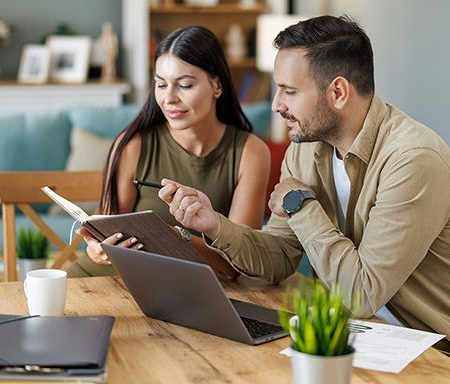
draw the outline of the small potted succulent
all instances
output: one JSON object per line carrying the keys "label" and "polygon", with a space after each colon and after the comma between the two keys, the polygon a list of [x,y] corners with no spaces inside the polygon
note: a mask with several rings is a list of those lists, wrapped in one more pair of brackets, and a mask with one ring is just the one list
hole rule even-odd
{"label": "small potted succulent", "polygon": [[340,384],[349,384],[351,379],[352,363],[354,350],[352,346],[348,324],[350,317],[350,312],[344,304],[342,296],[337,287],[327,290],[318,280],[314,280],[310,283],[288,291],[286,295],[286,309],[279,312],[280,323],[291,336],[292,342],[290,350],[291,362],[295,383],[308,384],[323,384],[327,383]]}
{"label": "small potted succulent", "polygon": [[17,245],[17,253],[19,264],[19,275],[21,280],[25,280],[27,272],[32,271],[30,270],[45,268],[47,259],[50,252],[50,245],[48,240],[43,233],[37,230],[20,228]]}

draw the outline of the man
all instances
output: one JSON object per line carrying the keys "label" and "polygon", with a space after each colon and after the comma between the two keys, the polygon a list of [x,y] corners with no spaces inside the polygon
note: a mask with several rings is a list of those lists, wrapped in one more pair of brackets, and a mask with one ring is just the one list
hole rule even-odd
{"label": "man", "polygon": [[214,211],[207,197],[200,192],[166,179],[159,196],[169,204],[171,213],[184,226],[204,233],[214,247],[241,273],[264,278],[275,283],[294,273],[302,255],[306,254],[317,275],[327,285],[337,281],[347,298],[347,304],[358,291],[362,296],[360,316],[371,316],[385,305],[400,323],[414,328],[447,334],[440,347],[450,352],[450,299],[449,295],[450,265],[450,151],[446,143],[433,132],[392,106],[384,103],[374,92],[373,55],[369,38],[358,25],[345,17],[324,16],[303,21],[280,32],[274,43],[279,50],[275,61],[274,80],[277,88],[272,107],[286,119],[291,141],[283,162],[281,180],[273,192],[269,204],[273,214],[262,232],[234,224]]}

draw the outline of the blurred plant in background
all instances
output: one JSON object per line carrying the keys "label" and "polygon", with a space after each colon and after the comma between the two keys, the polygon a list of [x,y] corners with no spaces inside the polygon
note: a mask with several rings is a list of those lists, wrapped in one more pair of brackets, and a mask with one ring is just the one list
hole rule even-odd
{"label": "blurred plant in background", "polygon": [[46,42],[47,37],[51,35],[57,35],[66,36],[77,35],[77,32],[66,22],[62,21],[57,23],[53,31],[50,32],[42,36],[40,40],[40,44],[45,44]]}
{"label": "blurred plant in background", "polygon": [[50,245],[49,241],[45,235],[41,231],[30,228],[28,229],[21,228],[20,231],[17,243],[17,255],[19,259],[47,259],[49,255],[50,251]]}

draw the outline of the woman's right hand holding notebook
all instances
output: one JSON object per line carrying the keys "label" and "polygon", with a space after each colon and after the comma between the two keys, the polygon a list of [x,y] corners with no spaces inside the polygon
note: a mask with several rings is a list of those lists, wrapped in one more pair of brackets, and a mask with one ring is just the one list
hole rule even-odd
{"label": "woman's right hand holding notebook", "polygon": [[110,265],[111,263],[108,258],[106,254],[101,247],[100,243],[119,246],[120,247],[136,249],[139,250],[144,246],[134,237],[123,239],[123,233],[117,233],[112,235],[101,242],[94,238],[85,228],[80,228],[76,231],[78,235],[82,236],[87,244],[86,252],[91,259],[98,264]]}

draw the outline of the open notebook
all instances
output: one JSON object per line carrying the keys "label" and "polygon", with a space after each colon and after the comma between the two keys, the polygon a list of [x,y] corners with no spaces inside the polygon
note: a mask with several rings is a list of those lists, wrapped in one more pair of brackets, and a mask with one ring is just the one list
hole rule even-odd
{"label": "open notebook", "polygon": [[135,236],[144,247],[140,250],[163,255],[196,262],[205,263],[204,258],[199,254],[188,244],[167,224],[155,213],[151,210],[131,213],[112,215],[89,215],[75,204],[55,192],[47,186],[40,188],[45,193],[57,204],[76,220],[80,222],[81,226],[91,233],[97,240],[102,241],[108,237],[116,233],[122,233],[125,238]]}

